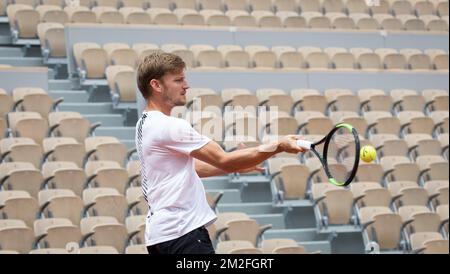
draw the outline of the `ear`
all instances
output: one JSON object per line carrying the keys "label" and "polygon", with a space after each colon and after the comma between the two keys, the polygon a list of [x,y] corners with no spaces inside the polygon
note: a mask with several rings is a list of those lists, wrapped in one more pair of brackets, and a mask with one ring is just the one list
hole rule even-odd
{"label": "ear", "polygon": [[159,81],[155,79],[151,79],[153,80],[150,80],[149,84],[154,92],[160,92],[161,90],[161,86]]}

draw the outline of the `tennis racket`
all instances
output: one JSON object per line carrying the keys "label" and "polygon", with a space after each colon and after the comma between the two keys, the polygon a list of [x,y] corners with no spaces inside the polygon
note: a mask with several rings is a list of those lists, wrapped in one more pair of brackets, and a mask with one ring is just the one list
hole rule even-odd
{"label": "tennis racket", "polygon": [[[311,151],[314,155],[318,157],[322,165],[330,183],[337,186],[346,186],[352,182],[356,174],[359,163],[360,153],[360,143],[357,131],[349,124],[342,123],[337,125],[323,138],[317,142],[313,142],[306,140],[297,140],[297,145],[303,148]],[[317,147],[323,144],[323,150],[320,154],[316,149]]]}

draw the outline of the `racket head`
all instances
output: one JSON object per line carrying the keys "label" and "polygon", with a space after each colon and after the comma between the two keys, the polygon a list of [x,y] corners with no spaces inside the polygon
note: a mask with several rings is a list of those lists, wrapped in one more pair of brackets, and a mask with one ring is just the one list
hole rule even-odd
{"label": "racket head", "polygon": [[346,186],[350,184],[356,175],[359,164],[360,154],[360,143],[358,133],[354,127],[346,123],[342,123],[335,126],[323,140],[321,140],[323,144],[322,163],[329,182],[334,185],[339,186]]}

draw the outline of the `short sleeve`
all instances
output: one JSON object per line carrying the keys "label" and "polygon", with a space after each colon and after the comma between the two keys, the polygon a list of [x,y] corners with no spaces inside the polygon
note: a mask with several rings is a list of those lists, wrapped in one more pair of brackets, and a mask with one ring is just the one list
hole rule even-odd
{"label": "short sleeve", "polygon": [[203,136],[196,131],[188,122],[182,119],[173,118],[172,122],[170,123],[170,127],[165,130],[166,134],[164,142],[164,146],[172,150],[188,155],[193,151],[198,149],[202,147],[212,140],[207,137]]}

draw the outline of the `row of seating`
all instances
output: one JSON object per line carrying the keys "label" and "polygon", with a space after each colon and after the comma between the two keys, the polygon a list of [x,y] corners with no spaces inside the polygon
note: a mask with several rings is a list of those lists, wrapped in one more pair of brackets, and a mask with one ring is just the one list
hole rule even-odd
{"label": "row of seating", "polygon": [[84,141],[80,142],[71,137],[54,137],[44,138],[40,144],[28,137],[16,137],[4,138],[0,140],[0,149],[1,155],[0,162],[21,161],[31,163],[34,167],[39,168],[48,161],[68,161],[74,163],[77,167],[84,168],[90,160],[102,160],[111,161],[119,167],[126,167],[136,149],[127,150],[124,144],[120,143],[117,138],[110,136],[98,136],[96,137],[87,137]]}
{"label": "row of seating", "polygon": [[32,39],[37,38],[37,31],[36,26],[40,23],[96,23],[119,24],[145,24],[168,25],[213,26],[257,27],[262,28],[302,28],[325,29],[349,29],[403,31],[427,31],[448,32],[448,15],[442,19],[435,15],[422,15],[418,17],[411,15],[399,15],[395,17],[389,14],[376,14],[373,18],[367,14],[354,13],[348,16],[343,13],[328,13],[324,15],[317,12],[306,12],[299,16],[293,12],[280,12],[273,14],[267,11],[255,11],[250,14],[243,11],[228,11],[225,15],[219,11],[205,10],[199,13],[193,10],[177,10],[172,13],[168,10],[152,9],[146,12],[137,8],[122,8],[119,12],[110,7],[96,7],[91,11],[86,8],[67,8],[63,10],[55,6],[43,6],[38,10],[33,10],[31,6],[13,5],[8,7],[8,14],[11,28],[14,39]]}
{"label": "row of seating", "polygon": [[[280,11],[307,12],[309,11],[318,12],[344,12],[348,14],[353,13],[390,13],[394,15],[399,14],[415,14],[419,15],[432,14],[436,14],[442,16],[448,15],[448,1],[444,0],[435,1],[413,0],[406,1],[400,0],[380,0],[376,1],[356,0],[141,0],[82,0],[78,1],[46,0],[12,0],[11,3],[16,4],[24,4],[32,6],[45,5],[53,5],[61,7],[78,5],[91,8],[97,6],[107,6],[116,8],[125,7],[136,7],[145,9],[150,8],[163,8],[173,10],[183,8],[196,10],[200,11],[206,9],[225,11],[232,10],[240,10],[249,12],[262,10],[275,12]],[[0,9],[0,16],[5,11]]]}
{"label": "row of seating", "polygon": [[[125,225],[113,217],[107,216],[101,216],[85,217],[80,220],[80,225],[75,225],[70,219],[57,217],[39,219],[33,222],[33,226],[27,226],[22,220],[16,219],[8,219],[0,220],[0,241],[2,245],[2,249],[7,250],[17,251],[21,253],[27,253],[39,247],[60,248],[65,248],[67,243],[73,242],[80,243],[82,247],[101,245],[113,246],[118,253],[123,253],[126,247],[132,244],[136,235],[143,233],[142,226],[136,219],[145,219],[145,215],[141,216],[131,216],[127,218]],[[69,196],[61,196],[60,201],[65,202],[69,202]],[[144,243],[139,238],[139,244]]]}
{"label": "row of seating", "polygon": [[[223,45],[216,48],[210,45],[193,45],[189,47],[177,44],[170,44],[161,46],[164,51],[176,54],[183,58],[189,68],[219,69],[224,68],[233,69],[329,69],[346,70],[350,69],[375,70],[402,70],[406,69],[421,70],[448,70],[448,53],[442,50],[428,50],[424,52],[417,49],[407,49],[399,50],[388,48],[373,49],[363,48],[354,48],[349,50],[342,48],[329,48],[323,49],[316,47],[301,47],[297,49],[286,46],[269,47],[258,45],[243,47],[235,45]],[[100,79],[105,78],[109,66],[116,65],[135,67],[140,57],[160,49],[154,45],[138,44],[131,48],[126,44],[120,43],[105,44],[102,49],[99,44],[86,42],[74,44],[74,55],[80,79]]]}
{"label": "row of seating", "polygon": [[324,14],[317,12],[310,11],[299,14],[287,11],[282,11],[274,13],[267,11],[255,11],[251,12],[231,10],[225,13],[215,10],[203,10],[199,12],[189,9],[177,9],[173,11],[161,8],[150,9],[146,11],[140,8],[125,7],[118,10],[111,7],[95,7],[90,10],[85,7],[67,7],[63,9],[56,6],[38,6],[35,11],[31,6],[21,5],[10,5],[8,9],[8,16],[12,29],[17,30],[20,38],[34,38],[24,34],[30,35],[31,29],[17,28],[22,24],[25,15],[36,24],[40,22],[70,23],[143,24],[204,26],[227,26],[273,28],[307,28],[334,29],[351,29],[374,30],[380,29],[402,31],[400,30],[415,31],[435,31],[448,32],[448,16],[441,17],[431,14],[416,16],[409,14],[401,14],[394,16],[390,14],[379,13],[372,16],[365,13],[352,13],[348,15],[341,12],[331,12]]}

